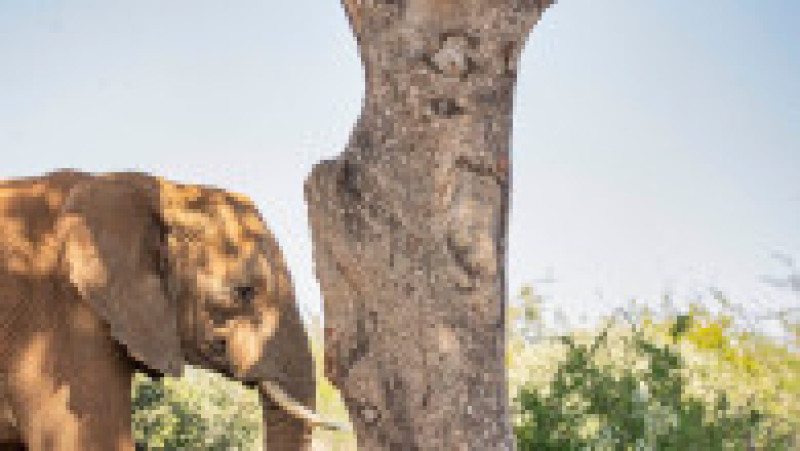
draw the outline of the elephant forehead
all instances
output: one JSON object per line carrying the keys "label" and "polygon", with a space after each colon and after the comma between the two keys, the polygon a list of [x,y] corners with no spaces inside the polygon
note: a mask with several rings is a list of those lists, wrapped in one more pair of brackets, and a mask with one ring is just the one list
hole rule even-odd
{"label": "elephant forehead", "polygon": [[231,254],[219,249],[211,249],[206,258],[208,271],[213,275],[220,278],[231,281],[237,280],[244,281],[262,273],[259,256],[252,244],[241,248],[236,254]]}
{"label": "elephant forehead", "polygon": [[210,235],[207,250],[206,258],[212,272],[217,275],[229,278],[249,278],[263,272],[264,260],[259,240],[253,238],[242,228],[228,222],[219,225],[217,229],[209,231]]}
{"label": "elephant forehead", "polygon": [[210,245],[246,246],[254,244],[258,236],[262,234],[263,224],[257,212],[243,212],[230,204],[222,203],[211,203],[198,208],[184,205],[172,205],[166,210],[165,215],[169,223],[181,230],[196,231],[192,234],[201,234]]}
{"label": "elephant forehead", "polygon": [[241,277],[246,274],[259,271],[258,257],[264,254],[264,241],[269,238],[269,233],[255,204],[245,196],[215,188],[189,185],[177,185],[162,181],[162,204],[167,222],[174,226],[180,240],[189,245],[197,255],[202,257],[206,271],[216,277]]}
{"label": "elephant forehead", "polygon": [[256,245],[256,238],[260,235],[264,227],[258,212],[254,209],[244,208],[228,202],[218,202],[213,204],[213,208],[212,216],[216,218],[221,232],[229,245],[249,247]]}

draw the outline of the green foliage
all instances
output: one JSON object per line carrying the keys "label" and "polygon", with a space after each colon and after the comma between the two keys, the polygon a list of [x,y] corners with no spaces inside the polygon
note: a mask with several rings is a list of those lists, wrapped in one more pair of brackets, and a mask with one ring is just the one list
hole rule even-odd
{"label": "green foliage", "polygon": [[261,411],[258,396],[255,392],[216,374],[188,367],[186,375],[180,379],[165,377],[159,380],[153,380],[141,374],[135,376],[133,388],[133,421],[134,437],[137,443],[149,449],[181,450],[192,449],[215,450],[261,450]]}
{"label": "green foliage", "polygon": [[[258,394],[253,390],[246,389],[240,384],[215,373],[187,366],[185,376],[179,379],[167,377],[155,381],[142,374],[137,374],[134,379],[132,401],[134,439],[147,449],[182,450],[260,450],[262,441],[262,415]],[[317,409],[324,417],[341,422],[349,421],[347,411],[338,393],[323,376],[321,352],[315,341],[311,346],[316,362],[318,386]],[[347,451],[356,449],[354,433],[349,432],[322,430],[314,430],[314,441],[325,445],[322,449],[329,451]],[[312,337],[319,336],[318,331],[312,326]]]}
{"label": "green foliage", "polygon": [[[798,420],[798,375],[800,368],[797,354],[752,332],[739,332],[733,327],[734,319],[731,315],[712,315],[695,305],[689,313],[658,320],[645,310],[626,327],[613,320],[597,332],[575,330],[554,340],[525,341],[520,333],[528,328],[520,318],[531,316],[519,311],[531,307],[530,294],[526,305],[511,311],[513,337],[510,342],[509,368],[518,415],[515,419],[515,432],[520,450],[647,449],[683,450],[749,449],[751,443],[759,449],[792,450],[800,427]],[[538,320],[539,338],[547,330],[542,321]],[[540,309],[542,304],[539,298],[532,303]]]}

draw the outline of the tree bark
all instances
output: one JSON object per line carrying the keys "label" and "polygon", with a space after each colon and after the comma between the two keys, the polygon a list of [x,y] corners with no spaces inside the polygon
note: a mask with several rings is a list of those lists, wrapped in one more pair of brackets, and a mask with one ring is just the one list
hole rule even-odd
{"label": "tree bark", "polygon": [[511,450],[513,445],[508,408],[505,361],[505,261],[511,166],[509,147],[516,66],[525,38],[552,0],[342,0],[357,39],[366,77],[366,95],[359,119],[347,148],[338,158],[316,164],[305,185],[314,247],[315,270],[324,295],[326,375],[341,392],[353,419],[360,450]]}

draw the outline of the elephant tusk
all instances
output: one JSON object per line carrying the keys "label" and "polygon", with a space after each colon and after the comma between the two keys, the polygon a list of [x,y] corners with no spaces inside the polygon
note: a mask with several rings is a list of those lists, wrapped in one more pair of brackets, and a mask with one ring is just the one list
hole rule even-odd
{"label": "elephant tusk", "polygon": [[266,395],[287,412],[295,417],[308,423],[313,427],[320,427],[324,429],[343,431],[351,431],[352,429],[348,424],[324,419],[314,412],[294,399],[276,384],[272,382],[263,380],[258,383],[260,387]]}

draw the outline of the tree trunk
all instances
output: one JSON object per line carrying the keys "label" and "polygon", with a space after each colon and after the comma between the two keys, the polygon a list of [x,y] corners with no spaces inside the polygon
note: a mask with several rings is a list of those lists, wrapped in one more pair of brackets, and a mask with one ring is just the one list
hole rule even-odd
{"label": "tree trunk", "polygon": [[527,34],[552,0],[344,0],[365,69],[367,98],[348,147],[337,159],[316,164],[306,183],[316,271],[324,295],[326,374],[342,393],[353,420],[361,450],[512,450],[505,367],[505,263],[510,181],[509,145],[516,64]]}

